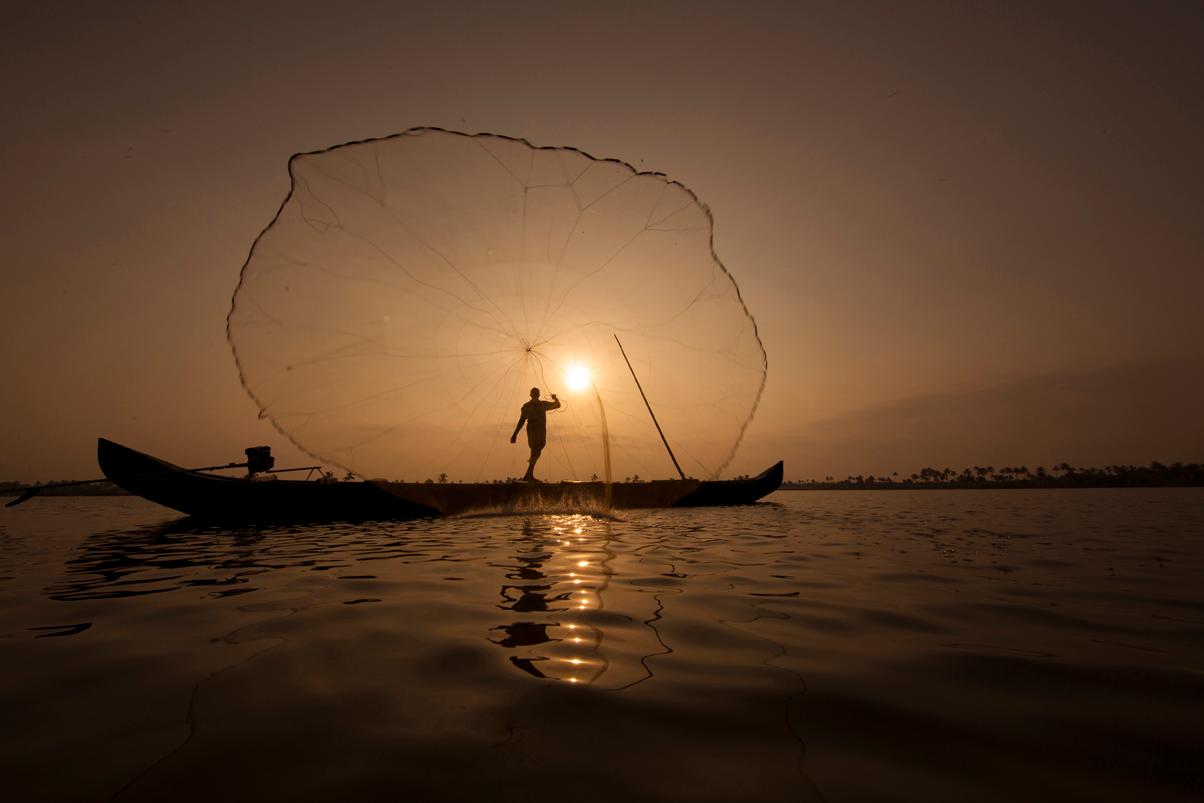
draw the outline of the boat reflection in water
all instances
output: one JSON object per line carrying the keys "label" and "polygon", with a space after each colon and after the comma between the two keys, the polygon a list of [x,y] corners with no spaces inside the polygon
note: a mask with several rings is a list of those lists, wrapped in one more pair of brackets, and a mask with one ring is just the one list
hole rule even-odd
{"label": "boat reflection in water", "polygon": [[432,538],[423,522],[330,523],[317,526],[286,525],[233,527],[186,517],[161,524],[100,532],[85,538],[66,562],[61,580],[45,589],[46,596],[59,602],[125,598],[204,588],[210,599],[279,590],[296,572],[320,572],[333,578],[365,561],[429,559],[451,546],[447,538]]}
{"label": "boat reflection in water", "polygon": [[165,593],[187,588],[208,587],[210,597],[238,596],[258,590],[255,576],[271,570],[273,564],[262,555],[264,535],[252,527],[237,531],[184,519],[161,524],[125,530],[104,531],[86,538],[67,561],[61,580],[44,591],[51,600],[79,602],[90,600],[117,599]]}
{"label": "boat reflection in water", "polygon": [[[490,641],[514,653],[508,659],[515,667],[537,678],[574,683],[607,685],[616,688],[629,686],[651,676],[645,658],[668,652],[655,629],[661,603],[648,597],[626,600],[620,610],[641,611],[650,607],[648,619],[641,620],[606,610],[608,598],[621,592],[611,589],[620,557],[611,547],[617,539],[611,521],[586,515],[551,515],[524,519],[507,563],[499,565],[505,571],[498,608],[515,613],[515,621],[494,627]],[[648,595],[647,591],[632,586],[629,593]]]}

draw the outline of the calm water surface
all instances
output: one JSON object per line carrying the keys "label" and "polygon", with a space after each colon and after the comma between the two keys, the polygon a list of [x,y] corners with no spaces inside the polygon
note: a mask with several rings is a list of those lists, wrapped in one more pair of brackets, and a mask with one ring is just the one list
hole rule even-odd
{"label": "calm water surface", "polygon": [[779,493],[753,508],[625,512],[616,520],[560,514],[290,528],[208,529],[131,497],[38,499],[0,513],[0,773],[8,800],[488,800],[843,801],[878,800],[1200,800],[1204,786],[1204,489]]}

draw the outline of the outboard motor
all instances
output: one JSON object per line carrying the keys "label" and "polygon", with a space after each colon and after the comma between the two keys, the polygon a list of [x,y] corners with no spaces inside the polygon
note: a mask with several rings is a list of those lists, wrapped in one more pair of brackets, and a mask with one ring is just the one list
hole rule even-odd
{"label": "outboard motor", "polygon": [[252,476],[258,473],[270,471],[274,466],[274,458],[270,452],[270,446],[256,446],[246,448],[245,452],[247,459],[248,474]]}

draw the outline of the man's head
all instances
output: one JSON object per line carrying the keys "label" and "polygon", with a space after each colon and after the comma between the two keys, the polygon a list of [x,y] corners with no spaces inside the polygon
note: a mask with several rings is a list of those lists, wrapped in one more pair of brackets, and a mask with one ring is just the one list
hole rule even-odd
{"label": "man's head", "polygon": [[540,390],[537,386],[530,389],[530,397],[533,399],[538,399],[540,395]]}

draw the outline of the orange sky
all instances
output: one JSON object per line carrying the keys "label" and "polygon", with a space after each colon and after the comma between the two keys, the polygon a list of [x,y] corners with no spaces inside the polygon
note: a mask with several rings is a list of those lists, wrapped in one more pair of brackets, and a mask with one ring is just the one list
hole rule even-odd
{"label": "orange sky", "polygon": [[6,126],[0,160],[3,248],[0,422],[0,481],[95,476],[94,439],[100,434],[188,465],[234,459],[250,443],[271,443],[282,463],[303,459],[263,421],[241,388],[225,337],[225,318],[246,251],[288,191],[288,155],[422,125],[504,133],[659,170],[692,188],[714,211],[716,250],[737,279],[768,349],[770,373],[763,404],[732,469],[749,473],[784,457],[789,478],[951,466],[1204,460],[1204,314],[1204,158],[1204,23],[1199,3],[1065,3],[1022,10],[997,4],[609,3],[583,13],[552,3],[337,4],[294,2],[277,4],[151,3],[75,9],[27,7],[6,19],[2,69]]}

